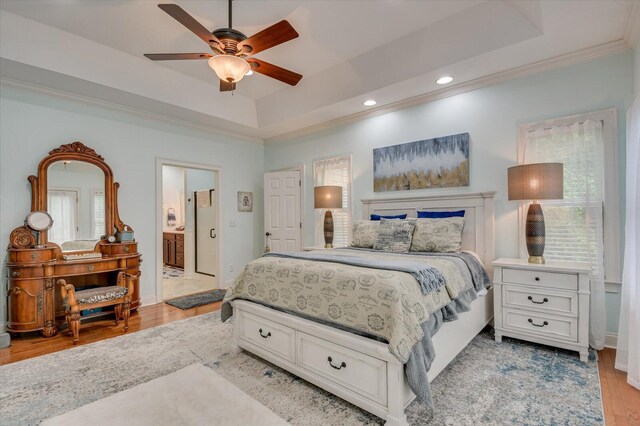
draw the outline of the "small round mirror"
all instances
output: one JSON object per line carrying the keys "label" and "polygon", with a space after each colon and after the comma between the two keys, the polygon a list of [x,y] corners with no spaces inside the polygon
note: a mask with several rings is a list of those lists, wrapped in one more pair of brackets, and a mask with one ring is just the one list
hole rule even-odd
{"label": "small round mirror", "polygon": [[29,228],[35,231],[45,231],[50,229],[53,225],[53,220],[49,213],[45,211],[35,211],[30,213],[26,216],[25,223]]}

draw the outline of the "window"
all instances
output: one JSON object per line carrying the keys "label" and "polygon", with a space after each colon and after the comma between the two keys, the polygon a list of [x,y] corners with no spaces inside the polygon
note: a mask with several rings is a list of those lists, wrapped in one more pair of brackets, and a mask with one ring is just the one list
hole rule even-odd
{"label": "window", "polygon": [[52,227],[48,232],[48,239],[53,242],[60,244],[67,241],[72,241],[76,240],[77,230],[77,213],[78,193],[74,190],[60,190],[50,189],[48,192],[47,209],[51,216],[54,222]]}
{"label": "window", "polygon": [[[591,317],[590,338],[592,346],[600,349],[604,341],[604,280],[620,280],[619,250],[620,242],[616,156],[617,145],[615,141],[615,111],[609,111],[565,118],[521,127],[520,163],[561,162],[564,167],[564,198],[560,200],[541,200],[546,228],[545,258],[549,260],[577,261],[590,263],[592,267],[591,292]],[[520,222],[520,235],[524,236],[525,209],[521,209]],[[526,253],[521,243],[521,258]]]}
{"label": "window", "polygon": [[92,205],[91,204],[92,217],[92,239],[100,239],[105,233],[105,200],[104,191],[100,190],[93,190],[91,199]]}
{"label": "window", "polygon": [[[343,157],[333,158],[314,161],[313,165],[314,169],[314,186],[327,185],[343,186],[343,209],[332,210],[334,224],[334,239],[333,243],[334,247],[341,247],[348,246],[350,241],[351,227],[351,156],[345,156]],[[315,213],[315,238],[316,246],[324,246],[323,224],[324,210],[318,208]]]}

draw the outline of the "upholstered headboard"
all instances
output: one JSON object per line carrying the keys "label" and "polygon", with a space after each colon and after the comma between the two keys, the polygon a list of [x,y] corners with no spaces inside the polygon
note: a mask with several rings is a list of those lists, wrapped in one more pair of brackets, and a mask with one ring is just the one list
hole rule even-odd
{"label": "upholstered headboard", "polygon": [[494,213],[493,206],[495,191],[494,192],[468,193],[452,195],[444,195],[413,197],[377,199],[362,199],[364,219],[369,219],[370,214],[390,215],[407,213],[409,217],[417,217],[417,211],[436,211],[465,210],[465,226],[463,232],[463,250],[470,250],[476,252],[480,257],[490,275],[492,274],[491,263],[494,259]]}

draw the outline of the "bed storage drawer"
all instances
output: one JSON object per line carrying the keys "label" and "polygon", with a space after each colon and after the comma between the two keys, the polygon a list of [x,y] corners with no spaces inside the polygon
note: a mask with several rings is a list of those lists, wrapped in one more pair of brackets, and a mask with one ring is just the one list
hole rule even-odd
{"label": "bed storage drawer", "polygon": [[529,334],[551,337],[555,339],[560,339],[573,342],[577,342],[577,318],[556,316],[538,312],[506,308],[503,311],[503,324],[505,329],[509,329],[517,331],[525,331]]}
{"label": "bed storage drawer", "polygon": [[387,405],[387,362],[333,343],[323,339],[298,331],[297,336],[298,365],[312,374],[332,381],[382,405]]}
{"label": "bed storage drawer", "polygon": [[578,276],[575,274],[568,274],[562,273],[515,269],[507,268],[502,268],[502,283],[510,283],[528,285],[547,287],[574,291],[578,290]]}
{"label": "bed storage drawer", "polygon": [[559,314],[577,316],[578,310],[578,294],[574,292],[567,292],[548,290],[541,288],[511,285],[504,284],[502,288],[503,303],[505,307],[514,307]]}
{"label": "bed storage drawer", "polygon": [[288,361],[295,363],[295,330],[286,326],[249,313],[245,311],[238,311],[240,327],[240,338],[283,358]]}

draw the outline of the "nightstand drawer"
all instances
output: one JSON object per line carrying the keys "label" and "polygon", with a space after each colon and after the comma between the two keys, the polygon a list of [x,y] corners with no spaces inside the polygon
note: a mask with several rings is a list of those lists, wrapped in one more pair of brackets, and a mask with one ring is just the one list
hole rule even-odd
{"label": "nightstand drawer", "polygon": [[576,316],[578,312],[578,293],[558,292],[541,288],[512,285],[502,285],[502,302],[505,307],[525,308],[525,309]]}
{"label": "nightstand drawer", "polygon": [[503,324],[505,329],[509,329],[566,341],[577,342],[577,318],[563,317],[559,317],[542,313],[516,309],[505,308],[503,311]]}
{"label": "nightstand drawer", "polygon": [[530,285],[546,287],[560,289],[577,291],[578,287],[578,276],[574,274],[569,274],[516,269],[506,268],[502,268],[502,282],[507,283]]}

